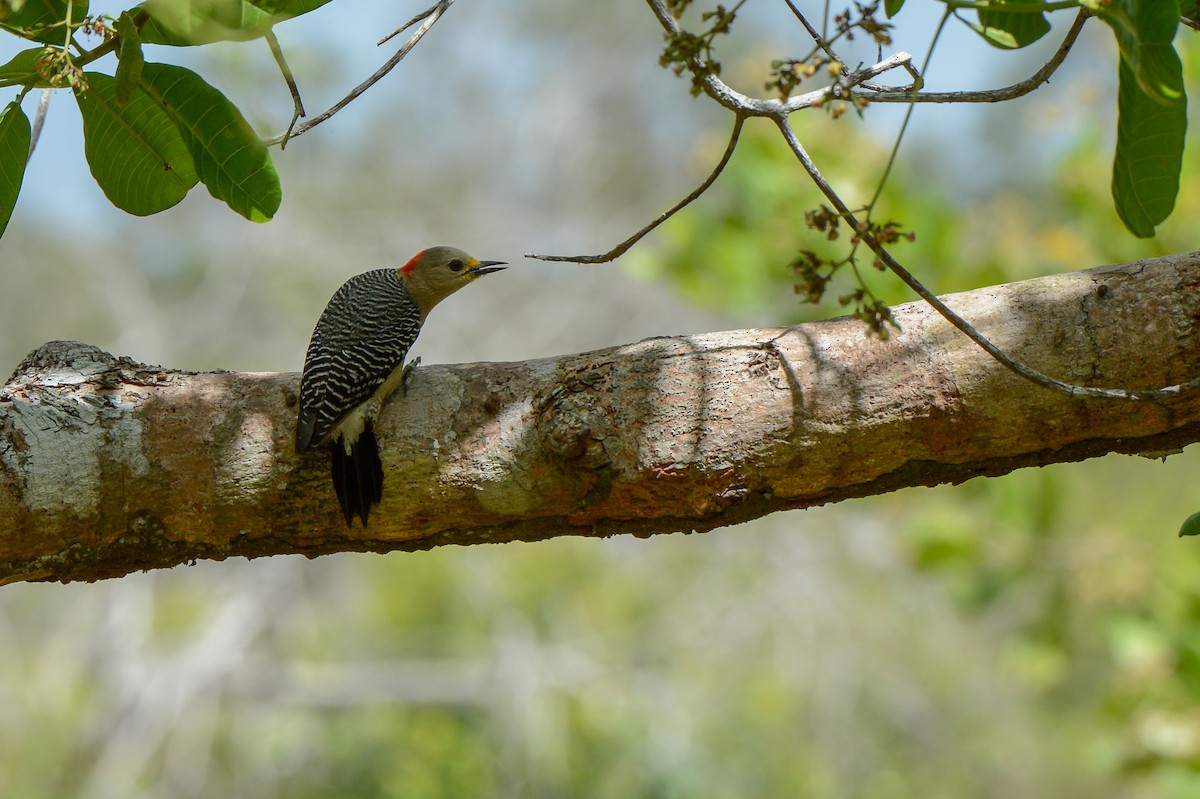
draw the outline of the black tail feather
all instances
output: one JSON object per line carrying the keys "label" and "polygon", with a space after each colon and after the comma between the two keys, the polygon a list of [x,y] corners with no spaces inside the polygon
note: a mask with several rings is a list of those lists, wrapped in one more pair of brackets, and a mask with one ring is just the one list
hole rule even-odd
{"label": "black tail feather", "polygon": [[333,483],[347,526],[351,528],[353,518],[357,515],[366,528],[370,508],[379,503],[382,497],[383,472],[378,444],[372,425],[368,422],[358,439],[351,447],[351,452],[347,455],[341,438],[331,443],[331,468]]}

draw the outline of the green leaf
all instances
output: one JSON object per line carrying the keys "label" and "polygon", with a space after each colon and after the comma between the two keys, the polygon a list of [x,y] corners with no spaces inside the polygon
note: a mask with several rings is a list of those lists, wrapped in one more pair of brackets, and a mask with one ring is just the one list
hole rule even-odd
{"label": "green leaf", "polygon": [[269,220],[277,210],[281,201],[280,183],[268,151],[237,108],[198,75],[188,69],[166,64],[148,63],[144,65],[142,85],[173,117],[194,160],[197,174],[213,196],[225,202],[235,211],[252,221],[263,222]]}
{"label": "green leaf", "polygon": [[143,43],[152,44],[163,44],[175,46],[189,46],[206,44],[218,41],[242,41],[261,37],[275,23],[270,14],[242,0],[147,0],[144,4],[133,12],[144,10],[151,16],[141,31]]}
{"label": "green leaf", "polygon": [[266,12],[280,19],[296,17],[314,10],[331,1],[329,0],[248,0],[254,5]]}
{"label": "green leaf", "polygon": [[19,194],[29,153],[31,137],[31,129],[29,121],[18,103],[14,101],[8,104],[0,115],[0,235],[2,235],[10,219]]}
{"label": "green leaf", "polygon": [[[1118,215],[1135,236],[1146,238],[1154,235],[1154,227],[1171,214],[1178,191],[1187,124],[1186,98],[1182,96],[1174,103],[1165,104],[1144,92],[1130,65],[1122,58],[1119,67],[1117,142],[1113,168],[1112,191]],[[1182,81],[1182,66],[1177,58],[1175,64],[1176,75]]]}
{"label": "green leaf", "polygon": [[888,18],[894,17],[900,10],[904,3],[904,0],[885,0],[884,5],[885,13]]}
{"label": "green leaf", "polygon": [[1179,8],[1177,4],[1158,0],[1113,0],[1109,5],[1100,7],[1097,13],[1114,31],[1123,62],[1130,67],[1142,91],[1162,103],[1171,103],[1183,97],[1184,89],[1178,56],[1172,44],[1179,22]]}
{"label": "green leaf", "polygon": [[117,102],[125,104],[139,86],[144,63],[140,35],[132,16],[127,12],[122,12],[117,23],[117,34],[119,38],[118,55],[118,65],[115,73]]}
{"label": "green leaf", "polygon": [[37,66],[44,56],[45,48],[41,47],[35,47],[20,52],[0,68],[0,83],[7,85],[24,85],[39,88],[51,87],[51,83],[40,76]]}
{"label": "green leaf", "polygon": [[149,44],[164,44],[174,46],[191,46],[226,40],[241,41],[261,37],[275,24],[318,8],[330,0],[238,0],[148,0],[130,13],[145,10],[151,17],[141,30],[142,41]]}
{"label": "green leaf", "polygon": [[[31,33],[26,38],[45,43],[61,45],[66,41],[66,32],[63,24],[66,16],[68,0],[27,0],[20,8],[12,12],[7,20],[0,27],[24,37],[27,29]],[[88,13],[88,0],[75,0],[72,4],[72,24],[79,24]]]}
{"label": "green leaf", "polygon": [[1118,213],[1129,230],[1139,237],[1154,236],[1154,227],[1166,218],[1173,209],[1178,189],[1186,125],[1186,98],[1180,59],[1172,44],[1178,25],[1179,4],[1159,0],[1113,0],[1109,4],[1098,8],[1097,13],[1113,29],[1121,55],[1119,67],[1117,148],[1114,161],[1112,189]]}
{"label": "green leaf", "polygon": [[987,41],[994,46],[1005,49],[1020,49],[1038,40],[1050,30],[1050,24],[1043,13],[998,10],[1006,6],[1006,0],[992,0],[992,9],[978,9],[979,26],[971,26]]}
{"label": "green leaf", "polygon": [[1188,517],[1182,525],[1179,534],[1180,537],[1200,535],[1200,511]]}
{"label": "green leaf", "polygon": [[85,93],[75,93],[83,122],[85,155],[94,178],[113,205],[133,215],[144,216],[160,212],[177,204],[196,183],[198,179],[191,155],[172,117],[147,93],[136,87],[124,103],[118,97],[117,79],[101,73],[86,73],[88,88]]}

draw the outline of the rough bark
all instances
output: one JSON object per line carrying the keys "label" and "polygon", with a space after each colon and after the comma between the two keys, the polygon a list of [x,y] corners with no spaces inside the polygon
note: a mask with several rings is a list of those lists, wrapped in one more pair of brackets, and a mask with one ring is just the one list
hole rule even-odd
{"label": "rough bark", "polygon": [[[0,583],[24,580],[93,580],[205,558],[390,550],[578,535],[703,531],[773,513],[920,485],[953,483],[1033,465],[1080,460],[1110,452],[1160,454],[1177,450],[1200,437],[1200,400],[1195,391],[1162,403],[1071,399],[1018,379],[919,302],[893,309],[902,329],[885,342],[869,337],[860,323],[846,318],[800,326],[653,339],[600,351],[525,362],[428,366],[415,370],[407,396],[389,402],[378,425],[386,475],[384,500],[367,529],[345,527],[331,489],[327,453],[293,454],[297,374],[188,373],[134,363],[75,342],[51,342],[29,355],[0,393]],[[1010,353],[1061,379],[1088,385],[1151,389],[1200,375],[1200,254],[1195,253],[1020,282],[951,296],[949,303]]]}

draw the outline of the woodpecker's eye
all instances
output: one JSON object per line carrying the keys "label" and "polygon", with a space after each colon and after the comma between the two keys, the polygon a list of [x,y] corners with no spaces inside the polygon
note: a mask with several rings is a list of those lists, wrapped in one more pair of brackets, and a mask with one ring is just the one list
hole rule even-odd
{"label": "woodpecker's eye", "polygon": [[451,271],[457,273],[462,271],[465,266],[463,261],[458,259],[454,259],[449,262],[448,266]]}

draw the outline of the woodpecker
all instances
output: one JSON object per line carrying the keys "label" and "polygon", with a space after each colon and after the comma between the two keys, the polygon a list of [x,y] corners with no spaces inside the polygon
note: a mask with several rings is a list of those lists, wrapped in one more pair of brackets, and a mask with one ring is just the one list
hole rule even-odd
{"label": "woodpecker", "polygon": [[348,528],[357,514],[365,529],[370,508],[382,500],[383,469],[373,426],[383,404],[396,389],[402,389],[406,374],[405,359],[428,314],[437,303],[477,278],[503,269],[502,262],[477,260],[456,247],[438,246],[419,252],[401,267],[371,270],[350,278],[333,295],[317,322],[308,347],[301,377],[295,447],[298,454],[318,445],[330,444],[332,481]]}

